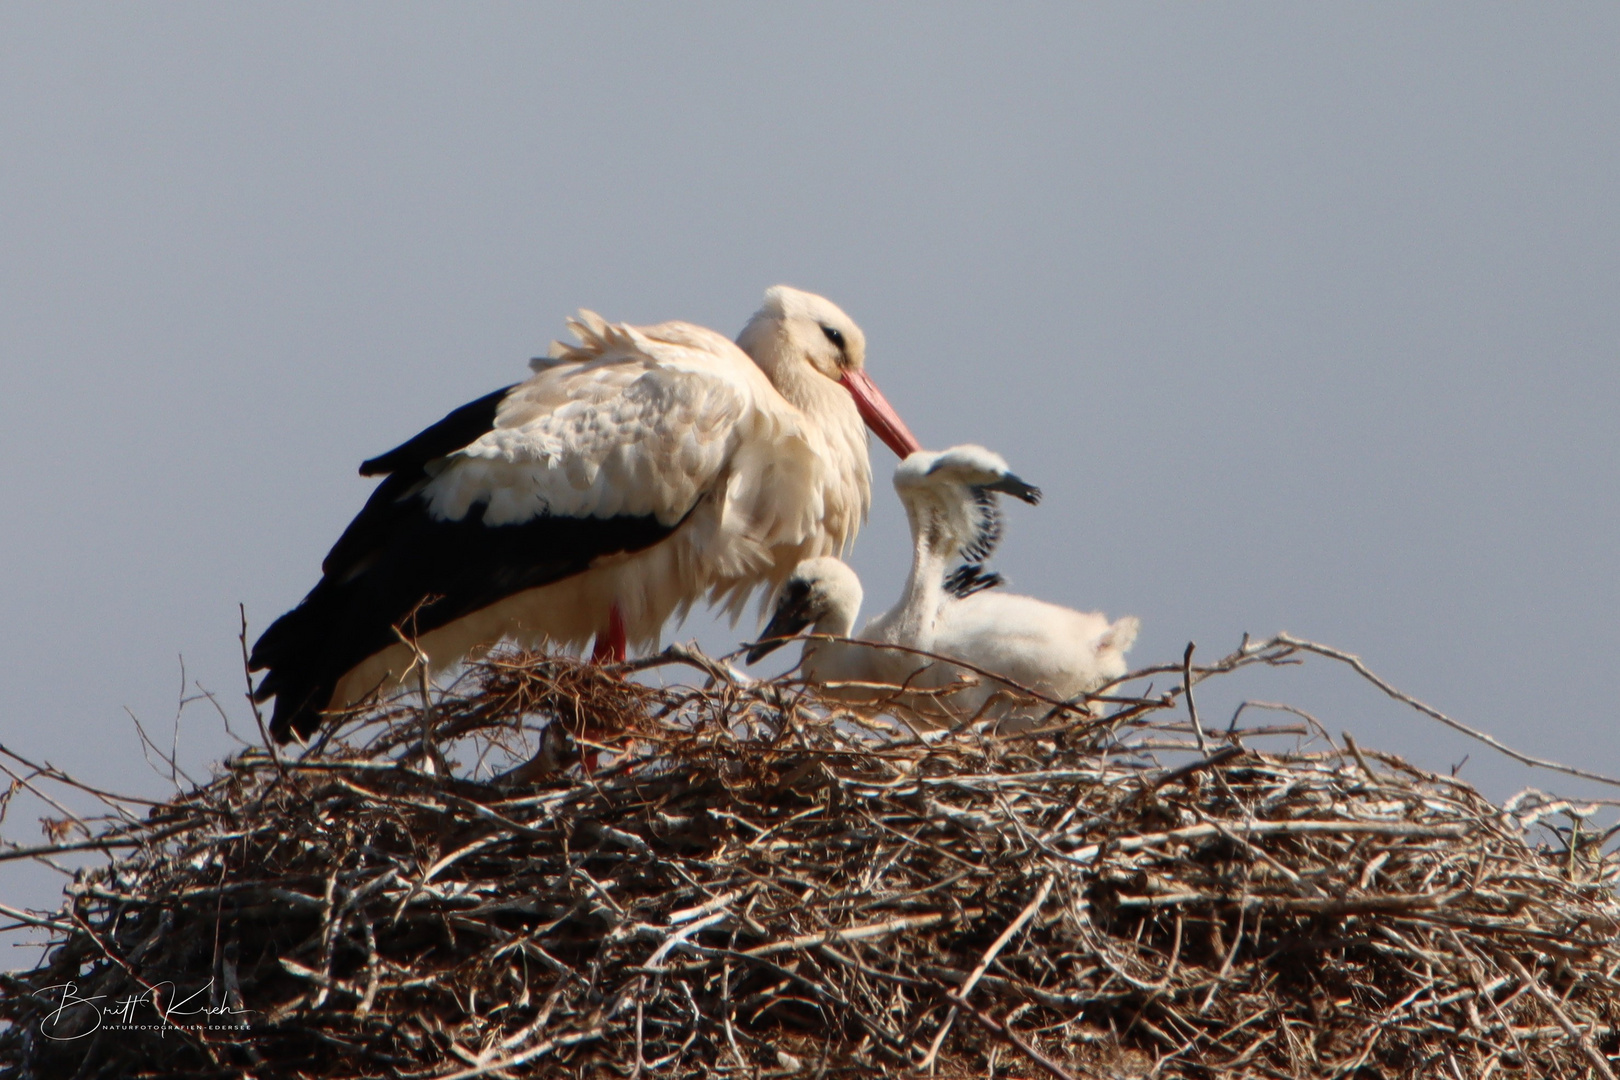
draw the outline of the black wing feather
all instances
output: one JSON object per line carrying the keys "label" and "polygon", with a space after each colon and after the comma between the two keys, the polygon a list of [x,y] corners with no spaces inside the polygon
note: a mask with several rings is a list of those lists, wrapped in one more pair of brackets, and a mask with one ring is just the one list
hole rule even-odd
{"label": "black wing feather", "polygon": [[985,572],[981,564],[964,564],[947,576],[944,583],[945,590],[958,598],[964,598],[978,592],[1001,587],[1005,584],[1005,579],[997,572]]}
{"label": "black wing feather", "polygon": [[359,470],[362,477],[419,470],[428,462],[445,456],[468,445],[494,428],[496,412],[508,393],[518,384],[511,384],[455,409],[440,420],[396,448],[362,463]]}
{"label": "black wing feather", "polygon": [[368,556],[385,541],[396,522],[393,506],[414,494],[429,479],[427,468],[431,463],[464,448],[494,428],[499,405],[516,384],[510,385],[455,409],[401,445],[360,465],[361,476],[387,475],[333,546],[322,563],[323,574],[329,577],[343,577],[363,569]]}
{"label": "black wing feather", "polygon": [[1002,519],[996,494],[988,488],[975,486],[969,489],[973,500],[975,524],[973,535],[959,547],[958,556],[967,562],[981,564],[989,559],[1000,541],[1002,533]]}

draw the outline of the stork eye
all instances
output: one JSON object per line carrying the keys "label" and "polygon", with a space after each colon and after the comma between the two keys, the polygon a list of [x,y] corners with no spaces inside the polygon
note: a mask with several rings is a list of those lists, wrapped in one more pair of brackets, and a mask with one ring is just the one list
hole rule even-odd
{"label": "stork eye", "polygon": [[845,348],[845,339],[843,334],[837,329],[822,324],[821,329],[828,340],[842,352]]}

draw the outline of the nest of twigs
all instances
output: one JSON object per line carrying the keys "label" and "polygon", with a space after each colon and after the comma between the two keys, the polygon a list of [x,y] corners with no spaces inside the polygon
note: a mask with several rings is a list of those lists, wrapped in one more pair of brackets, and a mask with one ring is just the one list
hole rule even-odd
{"label": "nest of twigs", "polygon": [[[654,687],[570,660],[506,654],[477,665],[429,710],[428,725],[456,771],[424,764],[422,712],[407,699],[348,718],[339,737],[293,760],[251,750],[227,762],[215,781],[149,811],[105,819],[92,838],[115,857],[75,881],[61,911],[39,920],[59,941],[36,971],[0,977],[0,1074],[8,1077],[1005,1076],[1370,1077],[1607,1076],[1620,1049],[1620,910],[1603,835],[1583,832],[1579,808],[1529,797],[1499,808],[1461,782],[1352,745],[1266,753],[1279,728],[1203,733],[1186,697],[1200,677],[1295,656],[1301,643],[1276,638],[1207,667],[1167,667],[1185,680],[1170,694],[1053,712],[1037,730],[1006,736],[971,728],[925,739],[855,719],[791,683],[749,684],[684,651],[653,661],[693,663],[707,688]],[[618,760],[519,782],[486,774],[531,754],[536,727],[584,723],[611,732]]]}

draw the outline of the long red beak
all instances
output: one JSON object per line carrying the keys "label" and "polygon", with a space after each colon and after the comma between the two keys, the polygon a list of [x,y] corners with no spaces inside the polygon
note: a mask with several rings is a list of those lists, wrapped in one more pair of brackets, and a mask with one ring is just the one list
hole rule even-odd
{"label": "long red beak", "polygon": [[839,382],[851,393],[862,418],[869,428],[902,460],[923,447],[863,370],[847,369]]}

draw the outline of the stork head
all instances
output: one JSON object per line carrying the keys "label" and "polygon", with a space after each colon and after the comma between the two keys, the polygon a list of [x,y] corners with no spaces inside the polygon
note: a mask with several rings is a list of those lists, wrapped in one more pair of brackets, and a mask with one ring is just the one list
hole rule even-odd
{"label": "stork head", "polygon": [[863,598],[863,591],[856,573],[843,562],[833,557],[819,557],[801,561],[779,591],[771,620],[746,657],[748,663],[754,664],[809,626],[818,633],[847,636],[852,632]]}
{"label": "stork head", "polygon": [[962,445],[940,452],[914,452],[895,469],[894,485],[906,509],[915,540],[940,553],[954,548],[954,554],[977,569],[990,555],[1000,539],[1001,521],[996,502],[996,494],[1008,494],[1031,504],[1039,503],[1041,491],[1012,473],[1002,457],[978,445]]}
{"label": "stork head", "polygon": [[979,489],[1011,495],[1031,504],[1038,504],[1042,496],[1040,490],[1016,476],[1001,456],[981,446],[966,444],[938,452],[919,451],[906,458],[895,470],[894,485],[904,499],[907,492],[927,488],[941,491]]}
{"label": "stork head", "polygon": [[763,304],[739,335],[737,342],[780,390],[790,397],[789,389],[801,375],[825,378],[844,387],[852,397],[866,425],[901,458],[920,449],[919,443],[864,370],[866,347],[864,334],[848,315],[826,298],[780,284],[767,290]]}

